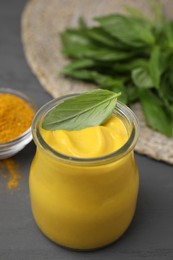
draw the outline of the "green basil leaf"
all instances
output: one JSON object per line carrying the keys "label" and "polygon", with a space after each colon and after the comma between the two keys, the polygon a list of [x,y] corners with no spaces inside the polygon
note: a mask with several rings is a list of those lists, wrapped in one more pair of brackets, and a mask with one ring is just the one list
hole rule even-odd
{"label": "green basil leaf", "polygon": [[91,40],[86,36],[85,29],[66,29],[64,32],[60,33],[61,43],[62,41],[63,47],[64,49],[73,48],[74,46],[74,49],[76,45],[85,46],[91,45]]}
{"label": "green basil leaf", "polygon": [[137,68],[133,70],[132,71],[132,77],[133,81],[137,87],[142,88],[149,88],[153,87],[153,82],[148,70],[147,67],[140,67],[138,68]]}
{"label": "green basil leaf", "polygon": [[78,70],[87,68],[91,68],[95,66],[96,64],[94,60],[90,59],[82,59],[80,60],[75,60],[63,67],[62,71],[60,71],[64,74],[69,74],[67,73],[75,70]]}
{"label": "green basil leaf", "polygon": [[119,49],[123,49],[123,50],[127,48],[127,45],[124,44],[120,41],[117,38],[116,42],[114,37],[113,37],[108,33],[101,27],[95,27],[87,30],[87,32],[86,32],[88,37],[93,40],[96,41],[97,44],[101,44],[112,48]]}
{"label": "green basil leaf", "polygon": [[146,121],[149,127],[169,137],[172,137],[173,135],[173,129],[172,122],[171,118],[169,114],[166,110],[161,100],[149,90],[145,90],[144,89],[140,90],[140,99],[141,103],[144,113]]}
{"label": "green basil leaf", "polygon": [[135,85],[131,82],[129,83],[128,83],[125,90],[126,90],[127,100],[127,104],[129,105],[133,103],[134,102],[138,101],[139,99],[139,95],[138,91],[139,92]]}
{"label": "green basil leaf", "polygon": [[133,55],[133,53],[122,51],[118,51],[107,49],[97,49],[99,48],[92,50],[86,50],[84,54],[84,57],[91,58],[98,61],[115,61],[124,60],[132,57]]}
{"label": "green basil leaf", "polygon": [[173,49],[173,21],[171,21],[173,20],[169,21],[164,24],[164,28],[162,36],[164,40],[165,46],[165,47]]}
{"label": "green basil leaf", "polygon": [[154,87],[159,88],[161,76],[161,70],[160,66],[161,68],[160,52],[160,48],[157,46],[155,46],[151,52],[151,56],[150,58],[148,68],[149,66],[149,73],[152,80],[153,84]]}
{"label": "green basil leaf", "polygon": [[64,69],[63,71],[62,69],[62,73],[67,76],[75,78],[80,80],[91,81],[93,80],[92,74],[93,72],[89,70],[85,69],[75,70],[68,70]]}
{"label": "green basil leaf", "polygon": [[93,59],[97,61],[107,61],[111,62],[112,61],[116,61],[125,60],[133,57],[134,55],[135,54],[131,52],[119,51],[103,48],[99,48],[91,46],[85,46],[77,44],[75,46],[71,46],[68,48],[64,49],[63,53],[67,55],[70,57],[80,59]]}
{"label": "green basil leaf", "polygon": [[162,99],[169,110],[169,107],[173,105],[173,78],[172,71],[169,71],[169,69],[162,78],[161,84],[159,90],[159,95]]}
{"label": "green basil leaf", "polygon": [[46,116],[42,124],[42,127],[47,130],[56,130],[60,129],[65,130],[79,130],[84,128],[96,126],[101,124],[105,122],[111,115],[115,107],[116,102],[118,97],[121,93],[116,93],[106,90],[97,89],[92,91],[81,94],[78,96],[70,98],[65,100],[50,111]]}
{"label": "green basil leaf", "polygon": [[103,89],[107,89],[112,91],[116,93],[119,92],[121,92],[121,94],[119,98],[120,101],[124,103],[127,103],[127,95],[124,84],[124,80],[118,78],[114,78],[108,75],[104,75],[96,72],[93,72],[92,75],[92,77],[95,83],[99,85],[99,87]]}
{"label": "green basil leaf", "polygon": [[134,69],[140,67],[144,67],[142,66],[146,65],[146,60],[145,60],[141,58],[136,58],[138,59],[134,59],[127,61],[119,63],[121,62],[118,62],[112,65],[112,69],[117,72],[130,72]]}
{"label": "green basil leaf", "polygon": [[100,23],[100,24],[104,29],[106,31],[116,38],[123,42],[124,43],[130,46],[137,47],[143,47],[147,45],[153,45],[155,42],[155,38],[152,32],[152,30],[150,24],[145,21],[141,19],[130,17],[125,16],[118,14],[111,14],[113,15],[98,17],[94,19]]}

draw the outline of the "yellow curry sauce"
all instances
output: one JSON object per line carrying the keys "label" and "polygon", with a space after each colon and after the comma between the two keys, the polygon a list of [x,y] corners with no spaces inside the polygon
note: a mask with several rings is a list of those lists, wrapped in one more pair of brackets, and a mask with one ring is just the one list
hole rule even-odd
{"label": "yellow curry sauce", "polygon": [[126,129],[122,121],[117,117],[113,116],[102,125],[83,129],[82,130],[70,131],[65,130],[47,131],[42,129],[42,135],[44,139],[54,150],[66,155],[73,156],[71,157],[88,158],[99,157],[107,155],[119,149],[126,142],[128,138],[128,134]]}

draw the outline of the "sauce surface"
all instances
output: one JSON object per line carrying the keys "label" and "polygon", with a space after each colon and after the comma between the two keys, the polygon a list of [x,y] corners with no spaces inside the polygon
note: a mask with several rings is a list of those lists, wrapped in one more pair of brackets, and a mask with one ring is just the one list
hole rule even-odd
{"label": "sauce surface", "polygon": [[42,129],[42,135],[47,144],[53,148],[53,149],[62,154],[68,155],[73,157],[86,158],[98,157],[102,156],[107,155],[117,150],[124,145],[128,138],[128,134],[123,122],[118,117],[110,116],[112,117],[103,124],[104,125],[94,127],[86,128],[81,130],[69,131],[64,130],[48,131]]}

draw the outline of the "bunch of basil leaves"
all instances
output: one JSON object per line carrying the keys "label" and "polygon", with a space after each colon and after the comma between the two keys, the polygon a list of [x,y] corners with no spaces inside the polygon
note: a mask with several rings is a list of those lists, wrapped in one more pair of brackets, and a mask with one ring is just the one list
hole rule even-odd
{"label": "bunch of basil leaves", "polygon": [[93,18],[99,25],[92,27],[88,27],[83,19],[80,18],[78,28],[68,28],[61,33],[62,49],[64,55],[71,58],[71,62],[63,68],[62,73],[67,76],[89,82],[94,82],[101,88],[117,92],[121,91],[122,94],[119,99],[130,106],[134,102],[139,101],[143,109],[146,121],[149,127],[169,137],[173,137],[173,21],[167,20],[164,16],[160,6],[158,4],[155,8],[155,17],[151,20],[138,11],[129,8],[130,12],[128,16],[120,14],[114,14]]}

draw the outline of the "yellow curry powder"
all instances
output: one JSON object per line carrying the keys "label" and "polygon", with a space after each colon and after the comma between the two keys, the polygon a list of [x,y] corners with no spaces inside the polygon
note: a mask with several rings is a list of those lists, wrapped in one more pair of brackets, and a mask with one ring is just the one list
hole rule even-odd
{"label": "yellow curry powder", "polygon": [[15,95],[11,94],[1,93],[0,96],[0,144],[2,144],[10,141],[18,137],[22,134],[30,127],[34,114],[34,112],[32,108],[21,98]]}
{"label": "yellow curry powder", "polygon": [[18,164],[12,159],[5,159],[1,161],[0,162],[0,170],[1,176],[6,177],[8,177],[7,186],[10,190],[14,188],[17,188],[19,184],[19,180],[21,176],[20,173]]}

